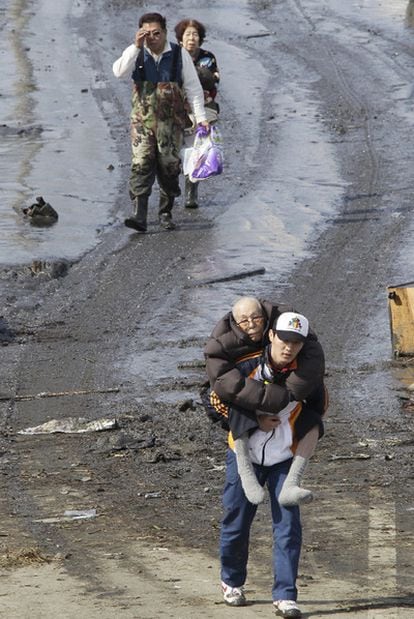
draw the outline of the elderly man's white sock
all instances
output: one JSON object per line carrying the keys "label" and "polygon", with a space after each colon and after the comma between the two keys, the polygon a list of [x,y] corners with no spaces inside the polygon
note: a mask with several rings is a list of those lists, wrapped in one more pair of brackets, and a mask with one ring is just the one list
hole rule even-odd
{"label": "elderly man's white sock", "polygon": [[248,500],[254,504],[259,504],[264,500],[265,494],[265,490],[260,484],[256,476],[254,468],[250,458],[248,447],[248,435],[246,434],[234,441],[235,451],[238,470],[240,476],[243,489]]}
{"label": "elderly man's white sock", "polygon": [[301,480],[309,461],[308,459],[298,455],[294,457],[288,474],[283,485],[280,493],[278,499],[280,505],[287,507],[311,502],[313,499],[313,495],[311,491],[301,488],[300,485]]}

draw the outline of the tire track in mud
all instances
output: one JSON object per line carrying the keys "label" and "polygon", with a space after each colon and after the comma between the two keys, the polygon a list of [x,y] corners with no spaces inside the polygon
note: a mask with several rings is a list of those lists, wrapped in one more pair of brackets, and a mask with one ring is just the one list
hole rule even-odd
{"label": "tire track in mud", "polygon": [[[358,162],[340,211],[333,223],[351,226],[355,226],[355,233],[351,241],[348,234],[346,238],[338,232],[335,243],[336,249],[333,262],[327,266],[328,272],[325,273],[325,282],[332,282],[334,289],[339,282],[335,282],[330,271],[333,265],[337,264],[341,273],[341,258],[346,261],[350,275],[354,270],[356,261],[362,250],[366,253],[363,243],[361,223],[366,223],[368,227],[376,214],[381,216],[374,219],[391,222],[390,218],[396,210],[396,206],[385,206],[379,209],[380,201],[386,196],[380,185],[381,180],[385,184],[384,170],[381,162],[382,158],[378,150],[384,147],[377,125],[373,124],[375,112],[363,93],[358,93],[346,73],[353,76],[354,83],[358,84],[358,70],[352,74],[350,66],[358,66],[353,63],[352,50],[345,49],[340,41],[334,51],[329,36],[319,35],[317,28],[312,19],[304,10],[300,2],[295,2],[295,6],[312,31],[312,38],[307,41],[302,37],[295,48],[287,46],[287,51],[293,58],[298,54],[305,67],[310,66],[328,84],[317,90],[315,95],[321,100],[321,107],[336,119],[345,113],[345,124],[347,120],[347,106],[349,110],[348,115],[361,119],[359,124],[350,127],[352,134],[345,125],[344,132],[350,136],[343,140],[339,139],[338,144],[344,141],[344,153],[346,157],[358,157]],[[385,51],[375,58],[377,68],[372,60],[374,69],[379,73],[378,67],[383,62],[388,63],[389,52]],[[356,142],[358,130],[363,131],[363,143],[366,147]],[[391,185],[387,184],[388,200],[392,199]],[[399,224],[395,219],[391,226],[395,228]],[[319,243],[315,241],[315,252],[318,252]],[[343,163],[347,168],[350,164],[344,158]],[[361,65],[361,70],[370,65],[367,63]],[[358,209],[352,206],[358,199]],[[344,219],[347,212],[353,217]],[[354,152],[350,152],[354,141]],[[309,53],[309,47],[316,52]],[[322,60],[316,63],[317,57]],[[349,253],[353,245],[354,251]],[[379,249],[375,246],[374,253]]]}
{"label": "tire track in mud", "polygon": [[[337,223],[346,223],[347,229],[330,230],[318,241],[332,260],[327,263],[320,254],[320,250],[315,247],[316,258],[313,262],[312,286],[323,295],[324,288],[332,301],[332,306],[328,314],[330,321],[341,325],[342,337],[326,323],[323,330],[316,329],[327,342],[327,355],[340,364],[347,364],[354,334],[362,330],[363,308],[369,305],[369,296],[378,295],[378,283],[385,275],[379,273],[379,269],[388,270],[387,258],[391,253],[391,247],[387,241],[394,231],[398,234],[398,222],[390,219],[395,206],[386,213],[381,209],[379,220],[383,228],[380,233],[367,217],[372,207],[376,210],[383,194],[380,190],[381,172],[388,172],[381,167],[381,158],[377,150],[384,147],[381,134],[373,124],[372,119],[373,110],[366,98],[373,95],[356,92],[355,87],[346,76],[347,62],[343,67],[336,58],[328,38],[321,40],[315,28],[313,38],[334,77],[330,83],[362,119],[361,127],[366,147],[363,166],[368,165],[369,175],[363,182],[365,188],[354,197],[359,199],[357,212],[362,215],[360,222],[350,219],[345,222],[341,214],[347,212],[348,201],[344,201]],[[403,502],[389,495],[385,499],[383,489],[374,488],[370,490],[366,521],[355,526],[354,534],[368,539],[367,555],[361,559],[367,561],[368,592],[366,608],[369,612],[369,617],[379,616],[379,612],[371,609],[389,609],[386,616],[396,616],[392,610],[404,605],[404,595],[398,596],[406,583],[400,585],[398,576],[404,571],[396,550],[404,543],[403,538],[396,530],[396,514],[404,511]],[[355,416],[361,423],[359,430],[362,434],[375,432],[374,425],[366,419],[361,420],[356,403],[352,404],[347,392],[363,387],[363,381],[349,379],[344,375],[328,379],[329,386],[339,403],[333,402],[333,428],[337,412],[349,419],[348,437],[355,430],[351,425],[348,412],[341,410],[341,400],[347,401],[351,412],[355,406]],[[379,66],[393,64],[385,50],[363,63],[363,70],[371,65],[379,73]],[[307,304],[323,316],[327,312],[322,300]],[[298,288],[309,286],[309,281],[299,274],[296,283]],[[358,185],[362,170],[356,169],[350,187]],[[387,576],[386,581],[378,583],[378,568],[379,564]],[[363,603],[349,605],[349,611],[364,611]],[[375,486],[378,482],[376,467],[369,475]],[[351,57],[339,44],[340,58]],[[349,271],[349,278],[344,277],[344,261]],[[367,408],[366,414],[376,409],[372,403]],[[356,500],[363,505],[364,499],[362,495]],[[411,606],[413,598],[408,598],[406,605]],[[400,68],[395,66],[395,73],[401,75]],[[379,526],[378,521],[382,516],[385,521]],[[385,101],[392,107],[389,95]],[[386,188],[392,193],[392,184]],[[362,400],[361,394],[358,399],[359,407]],[[371,596],[378,599],[367,602]],[[352,147],[348,151],[352,157]]]}
{"label": "tire track in mud", "polygon": [[[293,0],[293,4],[301,15],[303,19],[310,27],[313,34],[313,41],[316,35],[321,58],[325,55],[326,61],[325,67],[332,69],[336,79],[336,83],[339,87],[339,93],[341,93],[353,112],[363,119],[364,135],[371,167],[368,194],[373,193],[373,189],[378,179],[380,165],[378,156],[371,137],[372,133],[371,110],[368,104],[359,96],[346,77],[338,62],[336,60],[327,36],[321,38],[314,20],[309,15],[299,0]],[[355,22],[351,26],[356,27]]]}
{"label": "tire track in mud", "polygon": [[314,20],[309,16],[308,12],[304,9],[303,4],[300,0],[292,0],[293,5],[295,6],[298,12],[311,28],[312,31],[316,31],[316,26]]}
{"label": "tire track in mud", "polygon": [[360,99],[350,85],[343,72],[336,61],[330,47],[326,46],[324,48],[327,53],[334,71],[337,78],[337,82],[342,90],[345,99],[347,99],[351,107],[360,115],[364,117],[363,123],[365,140],[367,146],[368,154],[371,166],[370,177],[368,188],[368,194],[374,193],[374,188],[378,179],[380,165],[378,157],[371,137],[372,133],[371,111],[367,104]]}
{"label": "tire track in mud", "polygon": [[[355,29],[365,36],[369,34],[372,38],[373,45],[363,47],[364,55],[371,55],[373,62],[380,62],[401,79],[407,82],[407,86],[412,83],[412,66],[411,71],[407,68],[414,55],[413,48],[397,37],[392,38],[385,30],[373,30],[365,22],[351,21],[345,17],[343,18],[338,15],[336,19],[340,21],[347,20],[344,29]],[[380,159],[376,152],[375,146],[372,140],[373,130],[371,115],[373,111],[365,101],[359,96],[346,77],[338,62],[336,62],[332,47],[328,42],[328,35],[320,45],[321,51],[326,53],[336,74],[338,83],[345,97],[354,111],[365,117],[364,133],[372,168],[371,189],[378,179],[381,165]],[[304,8],[301,0],[291,0],[304,21],[308,23],[314,36],[318,36],[318,27],[314,19],[309,15],[309,11]],[[379,49],[381,44],[387,44],[392,47],[392,51]],[[395,101],[389,101],[390,108],[394,105]],[[372,189],[368,192],[372,193]]]}

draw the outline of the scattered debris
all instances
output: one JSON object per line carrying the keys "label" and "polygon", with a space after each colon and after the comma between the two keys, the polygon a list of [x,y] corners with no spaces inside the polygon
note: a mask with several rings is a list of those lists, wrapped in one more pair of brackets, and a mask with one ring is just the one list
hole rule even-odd
{"label": "scattered debris", "polygon": [[0,124],[0,136],[3,137],[16,136],[21,137],[36,136],[40,136],[44,129],[40,126],[14,127],[12,127],[6,124]]}
{"label": "scattered debris", "polygon": [[12,551],[8,550],[1,554],[0,555],[0,568],[9,568],[22,567],[27,565],[45,563],[50,563],[53,559],[43,554],[38,548],[29,548]]}
{"label": "scattered debris", "polygon": [[178,409],[180,412],[184,412],[188,410],[192,410],[192,411],[196,410],[193,399],[190,398],[185,400],[179,404]]}
{"label": "scattered debris", "polygon": [[49,226],[55,223],[58,219],[58,214],[55,209],[40,196],[36,198],[36,203],[35,203],[28,207],[23,208],[23,212],[25,216],[29,217],[33,225],[42,226]]}
{"label": "scattered debris", "polygon": [[125,558],[125,554],[121,552],[118,552],[114,553],[104,553],[104,555],[102,555],[108,559],[121,560]]}
{"label": "scattered debris", "polygon": [[414,400],[410,399],[408,399],[402,403],[402,409],[405,411],[410,412],[414,412]]}
{"label": "scattered debris", "polygon": [[68,522],[76,520],[89,520],[97,517],[97,513],[96,509],[87,509],[83,510],[65,510],[63,516],[53,517],[33,520],[37,523],[50,524],[54,524],[64,522]]}
{"label": "scattered debris", "polygon": [[161,498],[162,494],[161,492],[157,491],[153,491],[151,492],[137,492],[137,496],[146,499],[150,499]]}
{"label": "scattered debris", "polygon": [[15,334],[10,328],[7,322],[2,315],[1,317],[0,315],[0,344],[2,344],[6,345],[11,342],[15,339]]}
{"label": "scattered debris", "polygon": [[196,360],[194,361],[178,363],[177,366],[178,369],[196,369],[200,368],[204,369],[206,364],[204,360]]}
{"label": "scattered debris", "polygon": [[401,407],[403,411],[410,412],[414,412],[414,383],[413,383],[406,387],[405,386],[406,394],[398,394],[398,397],[401,403]]}
{"label": "scattered debris", "polygon": [[191,284],[190,287],[195,287],[207,285],[215,283],[225,282],[230,281],[241,279],[265,273],[265,267],[261,267],[256,269],[255,269],[232,274],[225,276],[214,278],[196,281]]}
{"label": "scattered debris", "polygon": [[342,460],[366,460],[371,458],[371,455],[363,453],[359,453],[361,454],[338,455],[333,454],[330,458],[331,461]]}
{"label": "scattered debris", "polygon": [[[140,422],[144,423],[152,420],[152,418],[149,414],[143,413],[145,414],[140,415],[138,419]],[[135,419],[135,417],[133,416],[129,416],[130,419]],[[125,417],[124,415],[123,417]]]}
{"label": "scattered debris", "polygon": [[52,261],[42,260],[33,260],[29,268],[33,276],[37,276],[41,274],[46,275],[51,279],[55,279],[66,276],[70,265],[69,261],[63,260],[56,260]]}
{"label": "scattered debris", "polygon": [[91,519],[96,517],[97,513],[96,509],[87,509],[85,510],[66,510],[64,513],[64,517],[67,518],[74,520],[87,519]]}
{"label": "scattered debris", "polygon": [[88,421],[84,418],[67,418],[60,420],[54,419],[34,427],[31,427],[18,431],[18,434],[25,435],[45,434],[56,433],[83,433],[117,429],[118,425],[116,419],[112,418],[104,418],[92,421]]}
{"label": "scattered debris", "polygon": [[0,396],[0,401],[8,400],[23,401],[42,398],[55,397],[69,396],[86,395],[96,393],[117,393],[121,390],[118,388],[106,388],[102,389],[75,390],[56,392],[41,392],[37,394],[20,395],[10,396]]}
{"label": "scattered debris", "polygon": [[264,33],[260,33],[248,35],[245,36],[246,39],[259,38],[264,37],[271,36],[276,33],[270,32],[266,32]]}
{"label": "scattered debris", "polygon": [[96,444],[96,450],[103,453],[107,452],[132,451],[143,449],[151,448],[155,446],[156,440],[154,436],[146,438],[136,437],[127,435],[123,432],[120,432],[117,436],[113,436],[99,439]]}

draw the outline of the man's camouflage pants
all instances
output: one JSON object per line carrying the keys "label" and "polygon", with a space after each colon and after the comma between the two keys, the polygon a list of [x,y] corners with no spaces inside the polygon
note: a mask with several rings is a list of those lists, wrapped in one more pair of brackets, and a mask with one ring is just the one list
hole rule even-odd
{"label": "man's camouflage pants", "polygon": [[156,89],[144,98],[137,93],[134,93],[131,120],[132,165],[129,185],[130,195],[132,199],[139,196],[151,194],[152,186],[157,178],[161,192],[172,198],[180,195],[179,176],[181,169],[180,151],[183,143],[183,131],[185,114],[182,93],[176,84],[158,84]]}

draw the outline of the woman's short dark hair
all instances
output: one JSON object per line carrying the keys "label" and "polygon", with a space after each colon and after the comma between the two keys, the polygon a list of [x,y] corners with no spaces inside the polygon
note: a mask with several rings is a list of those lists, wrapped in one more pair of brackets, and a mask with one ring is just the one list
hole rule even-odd
{"label": "woman's short dark hair", "polygon": [[185,30],[189,27],[193,27],[197,30],[199,37],[200,41],[200,45],[202,44],[205,38],[206,34],[206,30],[204,25],[200,22],[194,19],[182,19],[175,27],[175,32],[178,43],[182,43],[183,37]]}
{"label": "woman's short dark hair", "polygon": [[156,13],[147,13],[143,15],[142,15],[139,20],[139,28],[141,28],[144,23],[150,23],[154,22],[159,23],[162,29],[166,31],[166,18],[161,15],[162,14]]}

